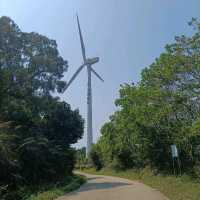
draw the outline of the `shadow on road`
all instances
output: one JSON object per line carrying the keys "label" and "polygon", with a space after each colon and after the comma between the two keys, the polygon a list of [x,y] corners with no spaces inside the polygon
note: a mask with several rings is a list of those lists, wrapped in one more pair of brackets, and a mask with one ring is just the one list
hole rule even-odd
{"label": "shadow on road", "polygon": [[80,196],[84,195],[80,193],[94,192],[98,190],[108,190],[108,191],[113,189],[116,188],[127,186],[130,186],[134,184],[132,183],[126,183],[118,181],[113,181],[108,179],[108,182],[105,177],[98,176],[94,176],[92,177],[87,177],[88,182],[86,183],[78,190],[67,194],[66,197],[69,198],[69,199],[78,195],[79,196]]}
{"label": "shadow on road", "polygon": [[133,185],[131,184],[119,182],[102,182],[100,183],[88,183],[85,185],[83,186],[85,187],[80,188],[79,192],[83,192],[93,190],[99,190],[108,189],[112,189],[118,187],[126,186],[129,185]]}

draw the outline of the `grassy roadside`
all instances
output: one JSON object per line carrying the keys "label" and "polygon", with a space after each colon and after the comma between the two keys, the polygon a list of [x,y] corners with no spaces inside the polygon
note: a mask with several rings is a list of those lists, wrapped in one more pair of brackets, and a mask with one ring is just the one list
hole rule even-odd
{"label": "grassy roadside", "polygon": [[78,175],[75,175],[70,182],[71,183],[63,183],[63,184],[59,186],[55,186],[51,187],[46,190],[39,192],[38,192],[35,194],[33,194],[28,198],[25,200],[54,200],[60,196],[61,196],[74,190],[78,189],[82,184],[86,182],[86,178],[82,176]]}
{"label": "grassy roadside", "polygon": [[132,180],[138,180],[143,183],[157,189],[167,196],[170,200],[199,200],[200,198],[200,183],[196,182],[188,176],[184,175],[180,177],[169,176],[161,175],[153,175],[153,173],[148,169],[147,169],[140,171],[133,170],[121,171],[115,172],[117,171],[107,170],[102,170],[98,172],[97,172],[93,169],[85,169],[84,172],[93,174],[115,176]]}

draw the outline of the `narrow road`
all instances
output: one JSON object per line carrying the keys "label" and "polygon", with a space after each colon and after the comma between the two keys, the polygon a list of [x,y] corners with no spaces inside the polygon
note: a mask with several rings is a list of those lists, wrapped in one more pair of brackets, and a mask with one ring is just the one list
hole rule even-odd
{"label": "narrow road", "polygon": [[86,184],[85,184],[78,190],[74,192],[70,193],[65,196],[60,197],[56,200],[170,200],[167,198],[162,194],[158,191],[147,186],[141,183],[136,181],[132,181],[125,179],[115,177],[103,176],[95,175],[83,174],[81,174],[86,176],[88,180]]}

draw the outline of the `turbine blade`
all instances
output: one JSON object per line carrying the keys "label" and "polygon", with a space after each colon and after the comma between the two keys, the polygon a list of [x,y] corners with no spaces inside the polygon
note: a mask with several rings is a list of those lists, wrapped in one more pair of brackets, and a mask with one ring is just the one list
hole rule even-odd
{"label": "turbine blade", "polygon": [[63,90],[64,93],[71,84],[80,72],[83,68],[85,65],[81,65],[78,69],[74,74]]}
{"label": "turbine blade", "polygon": [[78,14],[77,16],[77,20],[79,32],[80,40],[81,44],[82,54],[84,62],[86,61],[85,45],[84,44],[82,33],[81,29]]}
{"label": "turbine blade", "polygon": [[104,81],[98,73],[90,66],[92,72],[103,82],[104,82]]}

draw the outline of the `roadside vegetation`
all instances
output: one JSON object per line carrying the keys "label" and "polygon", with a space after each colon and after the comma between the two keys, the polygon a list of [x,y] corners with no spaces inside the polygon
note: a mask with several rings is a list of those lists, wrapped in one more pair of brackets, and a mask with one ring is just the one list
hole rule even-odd
{"label": "roadside vegetation", "polygon": [[33,194],[26,200],[53,200],[59,197],[60,196],[65,195],[65,194],[77,189],[84,183],[86,182],[86,181],[85,177],[81,176],[74,176],[68,180],[63,181],[63,183],[59,183],[59,185],[52,186],[47,189],[49,190],[40,191],[38,192],[37,190],[37,194]]}
{"label": "roadside vegetation", "polygon": [[[166,45],[165,51],[149,66],[144,69],[141,74],[141,80],[137,83],[125,84],[121,85],[119,92],[119,97],[115,102],[118,110],[110,116],[110,120],[101,127],[101,136],[97,143],[94,145],[90,155],[90,161],[95,169],[100,173],[119,176],[132,179],[137,179],[141,180],[145,183],[158,189],[173,200],[195,200],[199,199],[200,179],[200,24],[197,19],[193,18],[189,24],[193,30],[193,34],[189,37],[183,35],[175,37],[175,42],[171,44]],[[171,145],[176,145],[178,149],[179,158],[173,162],[171,149]],[[146,171],[146,168],[151,169]]]}
{"label": "roadside vegetation", "polygon": [[75,150],[70,146],[81,138],[83,133],[84,122],[78,110],[72,110],[69,104],[60,100],[55,94],[61,92],[66,83],[62,81],[63,73],[67,71],[68,67],[67,61],[63,60],[58,51],[56,41],[50,39],[37,33],[28,33],[22,32],[16,24],[9,17],[1,17],[0,20],[0,200],[16,200],[27,199],[31,192],[47,190],[53,187],[50,193],[40,194],[42,196],[63,192],[55,186],[65,182],[66,188],[64,185],[63,191],[69,190],[75,186],[76,179],[73,175],[72,171],[75,164]]}
{"label": "roadside vegetation", "polygon": [[195,31],[190,38],[185,36],[175,37],[175,43],[166,46],[166,51],[157,58],[154,63],[144,69],[141,74],[141,80],[139,83],[125,84],[121,85],[119,92],[119,97],[115,102],[118,109],[114,114],[110,116],[110,120],[101,127],[101,137],[94,146],[90,156],[94,166],[98,169],[109,167],[115,169],[145,168],[147,166],[159,172],[168,173],[173,173],[173,165],[170,145],[175,144],[178,149],[181,168],[181,173],[191,174],[195,177],[200,178],[200,24],[195,18],[189,23]]}

